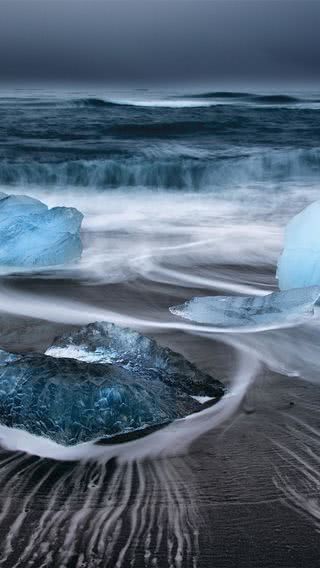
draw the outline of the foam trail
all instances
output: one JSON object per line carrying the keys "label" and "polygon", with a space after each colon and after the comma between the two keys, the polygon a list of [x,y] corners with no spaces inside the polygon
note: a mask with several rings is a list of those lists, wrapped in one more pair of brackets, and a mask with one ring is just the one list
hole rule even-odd
{"label": "foam trail", "polygon": [[316,407],[299,399],[299,405],[305,407],[314,425],[310,424],[296,416],[286,412],[283,413],[287,430],[290,435],[286,444],[280,442],[276,439],[272,440],[274,446],[285,467],[277,470],[274,479],[275,486],[283,493],[286,504],[310,519],[320,532],[320,500],[319,496],[320,484],[320,475],[319,471],[320,459],[319,455],[320,443],[320,430],[317,426],[318,422],[319,409]]}
{"label": "foam trail", "polygon": [[[238,334],[236,339],[239,350],[250,349],[252,353],[263,365],[272,370],[290,377],[299,377],[304,380],[312,383],[319,384],[320,379],[318,350],[320,326],[319,315],[316,314],[316,317],[303,325],[289,327],[285,329],[276,329],[265,332],[258,333]],[[230,339],[233,340],[235,334],[231,334]],[[224,336],[226,341],[230,336]]]}
{"label": "foam trail", "polygon": [[[109,501],[109,506],[98,511],[95,516],[92,520],[88,530],[90,535],[90,539],[88,539],[88,544],[86,552],[88,557],[90,558],[100,542],[100,534],[104,526],[106,525],[114,507],[116,506],[118,493],[119,492],[122,479],[121,475],[113,475],[109,483],[108,490],[109,494],[108,503]],[[107,474],[107,464],[105,464],[106,469],[105,473]]]}
{"label": "foam trail", "polygon": [[[87,562],[98,568],[111,564],[118,568],[139,568],[143,554],[146,566],[160,566],[159,552],[161,547],[161,556],[167,552],[172,568],[195,567],[198,553],[196,538],[196,511],[194,507],[186,509],[184,489],[180,481],[179,459],[169,464],[165,461],[117,465],[111,462],[100,464],[69,464],[66,469],[42,459],[28,458],[29,463],[26,469],[17,468],[19,460],[15,459],[15,475],[12,466],[5,461],[1,461],[0,480],[11,474],[12,484],[1,484],[0,497],[6,495],[10,504],[10,513],[15,519],[6,540],[0,542],[1,563],[15,568],[54,565],[65,567],[76,560],[78,568]],[[0,523],[1,530],[11,522],[7,514]],[[29,473],[23,476],[23,484],[18,482],[21,473]],[[31,503],[42,503],[41,507],[32,508]],[[23,550],[21,554],[16,554],[22,544]],[[158,501],[162,515],[158,516]],[[190,499],[196,500],[196,496],[189,494]],[[188,470],[189,480],[192,472]],[[168,534],[171,540],[168,544]]]}
{"label": "foam trail", "polygon": [[[261,289],[253,286],[230,282],[223,281],[213,278],[206,278],[192,274],[191,275],[172,269],[166,268],[162,266],[158,266],[153,263],[150,255],[133,259],[132,263],[135,266],[139,265],[139,269],[137,271],[144,277],[148,279],[153,279],[158,282],[169,284],[176,284],[182,287],[202,287],[206,289],[210,289],[221,290],[229,292],[235,292],[239,294],[251,294],[262,296],[266,295],[270,292],[265,289]],[[152,277],[153,270],[156,274],[156,276]]]}
{"label": "foam trail", "polygon": [[[125,544],[121,549],[118,556],[116,564],[115,563],[116,568],[120,568],[123,563],[132,541],[134,539],[137,529],[137,514],[140,507],[140,503],[143,502],[143,494],[141,494],[142,499],[137,500],[135,506],[131,508],[130,525],[131,529]],[[131,482],[129,487],[131,490],[132,479],[131,477]],[[152,502],[151,497],[150,499],[150,505]],[[143,492],[144,485],[143,483],[142,488]],[[152,496],[152,491],[151,494]]]}
{"label": "foam trail", "polygon": [[[69,524],[68,530],[66,530],[65,538],[62,547],[63,562],[62,566],[65,568],[68,566],[68,562],[72,557],[75,551],[76,537],[78,531],[83,524],[94,508],[95,499],[101,488],[104,480],[104,469],[99,466],[94,466],[93,471],[91,471],[91,479],[88,483],[89,490],[88,491],[80,509],[73,515]],[[91,487],[91,480],[95,478],[96,476],[97,482]],[[130,491],[131,485],[131,480],[129,477],[128,483]]]}
{"label": "foam trail", "polygon": [[[83,302],[72,300],[64,300],[53,296],[47,295],[42,298],[35,294],[27,292],[21,293],[11,290],[3,285],[0,288],[0,311],[14,315],[36,318],[54,322],[79,325],[87,324],[96,321],[111,321],[116,324],[147,329],[163,329],[167,330],[171,329],[197,332],[220,333],[230,333],[233,331],[240,333],[248,333],[253,330],[249,327],[244,328],[239,327],[224,329],[219,327],[191,324],[183,322],[163,320],[165,321],[146,319],[128,315],[124,315],[108,309],[97,308]],[[290,327],[296,324],[291,322],[287,322],[282,324],[271,324],[260,326],[254,326],[254,331],[262,331],[270,329],[278,329],[282,327]]]}
{"label": "foam trail", "polygon": [[63,490],[66,485],[68,480],[72,477],[72,470],[67,472],[55,483],[48,496],[47,507],[39,520],[36,528],[30,536],[29,540],[26,544],[23,552],[17,564],[14,565],[13,568],[18,568],[20,561],[23,565],[30,556],[31,562],[32,562],[33,551],[35,544],[40,542],[44,543],[47,542],[47,535],[51,527],[54,526],[61,512],[55,513],[59,499],[63,494]]}
{"label": "foam trail", "polygon": [[[32,500],[42,486],[55,469],[55,464],[42,476],[39,482],[35,485],[31,491],[27,492],[25,497],[22,503],[22,510],[17,516],[14,522],[10,527],[10,531],[7,535],[5,542],[4,553],[0,561],[0,565],[6,565],[8,559],[10,555],[13,550],[13,544],[14,538],[18,535],[23,523],[27,517],[28,511],[28,507],[32,501]],[[37,468],[39,469],[41,464],[37,464]]]}
{"label": "foam trail", "polygon": [[[8,475],[10,475],[10,480],[5,484],[7,496],[14,487],[16,491],[25,485],[34,472],[34,469],[39,466],[33,462],[28,463],[28,458],[24,455],[14,461],[13,467],[6,468],[5,468],[4,472],[8,471]],[[5,499],[3,508],[0,514],[0,525],[5,519],[9,512],[12,505],[12,501],[8,496]],[[17,481],[16,477],[15,472],[16,467],[25,462],[25,460],[28,464],[19,471],[19,477]],[[26,479],[24,476],[28,473]]]}

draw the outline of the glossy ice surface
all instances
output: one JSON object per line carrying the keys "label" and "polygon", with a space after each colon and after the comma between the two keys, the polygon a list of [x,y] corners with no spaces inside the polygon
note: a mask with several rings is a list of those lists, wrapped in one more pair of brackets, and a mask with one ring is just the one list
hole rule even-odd
{"label": "glossy ice surface", "polygon": [[46,355],[39,354],[16,355],[0,351],[0,409],[1,423],[7,426],[21,428],[33,434],[44,436],[64,445],[68,445],[96,439],[101,437],[110,439],[135,432],[140,432],[151,427],[159,427],[173,420],[201,410],[202,404],[193,396],[205,396],[217,400],[223,393],[222,384],[200,371],[181,356],[161,347],[154,341],[134,331],[106,323],[96,323],[85,327],[70,335],[57,339]]}
{"label": "glossy ice surface", "polygon": [[316,201],[307,207],[293,218],[286,227],[285,236],[284,249],[279,259],[277,272],[277,276],[279,283],[279,289],[284,290],[294,288],[320,285],[320,201]]}
{"label": "glossy ice surface", "polygon": [[296,322],[313,314],[314,308],[320,297],[320,285],[281,292],[276,292],[263,296],[217,296],[195,297],[181,305],[170,308],[171,312],[176,315],[195,322],[222,327],[244,327],[253,328],[274,325],[284,325]]}
{"label": "glossy ice surface", "polygon": [[76,208],[56,207],[50,209],[40,201],[24,195],[8,195],[0,192],[0,265],[21,267],[44,266],[63,264],[80,258],[82,251],[82,245],[80,235],[80,229],[83,216]]}

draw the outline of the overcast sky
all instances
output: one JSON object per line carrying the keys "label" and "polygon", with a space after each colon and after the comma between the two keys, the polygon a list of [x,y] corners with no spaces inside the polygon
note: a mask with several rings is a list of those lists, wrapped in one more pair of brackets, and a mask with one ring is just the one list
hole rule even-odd
{"label": "overcast sky", "polygon": [[204,81],[213,82],[259,80],[320,81],[320,0],[0,0],[0,80],[52,80],[120,82],[155,82]]}

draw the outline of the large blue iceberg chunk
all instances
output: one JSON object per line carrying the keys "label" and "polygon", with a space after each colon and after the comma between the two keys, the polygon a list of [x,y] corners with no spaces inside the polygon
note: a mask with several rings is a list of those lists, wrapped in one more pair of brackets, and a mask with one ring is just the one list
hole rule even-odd
{"label": "large blue iceberg chunk", "polygon": [[195,297],[181,305],[169,308],[172,313],[192,321],[223,328],[234,327],[243,327],[254,328],[266,326],[293,324],[302,321],[306,318],[313,315],[315,306],[320,299],[320,285],[301,289],[294,289],[283,292],[276,292],[263,296],[251,296],[247,297],[225,296]]}
{"label": "large blue iceberg chunk", "polygon": [[66,445],[102,438],[111,443],[119,442],[162,426],[173,420],[201,410],[202,406],[197,397],[204,396],[209,397],[214,401],[221,397],[224,391],[221,383],[200,371],[181,356],[167,349],[161,348],[156,342],[128,329],[123,329],[108,323],[95,323],[56,340],[53,347],[45,354],[12,354],[0,350],[0,422],[6,426],[20,428],[34,434],[47,437],[59,443]]}
{"label": "large blue iceberg chunk", "polygon": [[0,193],[0,265],[20,267],[44,266],[57,265],[79,259],[82,252],[82,245],[80,235],[80,229],[83,216],[76,208],[56,207],[50,209],[40,201],[23,195],[8,195]]}
{"label": "large blue iceberg chunk", "polygon": [[284,249],[279,259],[277,273],[280,290],[318,285],[320,285],[320,200],[310,205],[292,219],[286,227],[285,236]]}

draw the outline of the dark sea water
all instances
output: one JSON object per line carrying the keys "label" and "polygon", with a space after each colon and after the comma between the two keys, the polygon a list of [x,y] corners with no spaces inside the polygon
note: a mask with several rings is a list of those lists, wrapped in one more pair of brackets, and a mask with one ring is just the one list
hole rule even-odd
{"label": "dark sea water", "polygon": [[82,238],[85,250],[79,263],[43,270],[0,270],[0,347],[14,351],[43,352],[58,334],[98,319],[133,327],[183,355],[226,385],[229,393],[218,404],[182,425],[175,425],[161,438],[144,437],[138,449],[129,444],[122,449],[120,462],[106,447],[94,445],[76,452],[52,450],[45,439],[29,441],[22,433],[2,431],[0,509],[1,567],[93,567],[292,568],[317,565],[319,556],[320,488],[319,459],[319,320],[296,327],[225,333],[184,322],[170,313],[168,308],[197,295],[263,294],[277,289],[276,264],[282,247],[284,227],[290,218],[308,204],[320,198],[320,92],[198,92],[135,90],[2,89],[0,100],[0,191],[35,196],[49,205],[76,206],[84,215]]}
{"label": "dark sea water", "polygon": [[21,90],[1,97],[1,184],[12,186],[26,185],[43,188],[89,188],[103,191],[132,189],[175,190],[194,192],[209,191],[217,194],[226,189],[233,190],[242,184],[269,183],[275,189],[283,182],[313,181],[317,176],[319,165],[319,129],[318,114],[320,106],[320,96],[254,95],[235,93],[206,93],[195,95],[158,95],[148,92],[121,93],[33,92]]}

